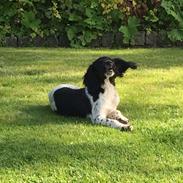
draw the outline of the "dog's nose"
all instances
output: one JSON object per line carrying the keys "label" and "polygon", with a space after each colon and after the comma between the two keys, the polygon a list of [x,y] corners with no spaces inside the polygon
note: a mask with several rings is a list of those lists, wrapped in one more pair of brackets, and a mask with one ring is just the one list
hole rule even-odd
{"label": "dog's nose", "polygon": [[137,69],[138,65],[137,63],[132,62],[128,62],[131,69]]}
{"label": "dog's nose", "polygon": [[108,70],[112,70],[114,65],[112,62],[108,62],[106,63],[106,67]]}

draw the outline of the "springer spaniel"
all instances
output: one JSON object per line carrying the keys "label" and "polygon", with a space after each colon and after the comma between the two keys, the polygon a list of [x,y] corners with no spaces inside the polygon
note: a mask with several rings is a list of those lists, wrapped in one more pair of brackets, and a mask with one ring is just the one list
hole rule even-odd
{"label": "springer spaniel", "polygon": [[115,77],[122,77],[128,68],[134,69],[138,68],[135,62],[127,62],[119,58],[100,57],[90,65],[85,74],[83,84],[86,86],[83,88],[79,88],[71,85],[65,84],[60,85],[53,89],[49,94],[49,100],[51,107],[51,109],[61,115],[70,116],[90,117],[93,123],[100,124],[108,126],[122,130],[127,130],[131,131],[133,128],[129,123],[128,119],[121,114],[117,107],[120,101],[119,96],[115,88]]}

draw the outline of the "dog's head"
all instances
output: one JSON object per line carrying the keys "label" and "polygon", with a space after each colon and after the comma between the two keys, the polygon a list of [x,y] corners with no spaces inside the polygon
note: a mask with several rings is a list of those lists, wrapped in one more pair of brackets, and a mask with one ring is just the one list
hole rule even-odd
{"label": "dog's head", "polygon": [[113,58],[113,59],[109,57],[100,57],[89,66],[84,76],[83,84],[87,87],[89,93],[93,96],[93,97],[95,101],[98,97],[100,92],[104,93],[104,89],[102,88],[102,84],[104,84],[104,80],[108,78],[113,85],[115,85],[115,78],[118,77],[122,77],[128,68],[135,69],[137,68],[137,64],[133,62],[128,62],[123,60],[119,58]]}
{"label": "dog's head", "polygon": [[88,69],[86,74],[84,75],[86,76],[91,74],[92,76],[95,75],[98,79],[102,81],[103,80],[107,78],[108,78],[112,77],[115,73],[115,67],[114,63],[112,59],[108,57],[101,57],[99,58],[90,65]]}
{"label": "dog's head", "polygon": [[89,80],[96,80],[96,79],[101,82],[102,82],[107,78],[111,78],[122,77],[127,70],[127,69],[132,68],[130,69],[135,69],[137,68],[137,64],[133,62],[128,62],[123,60],[119,58],[101,57],[100,57],[90,65],[85,75],[84,76],[84,83],[87,87],[87,82],[88,84]]}
{"label": "dog's head", "polygon": [[119,58],[101,57],[95,61],[88,67],[87,71],[84,76],[84,82],[83,80],[84,85],[88,88],[88,90],[92,95],[97,97],[99,92],[103,92],[101,85],[104,84],[104,80],[108,78],[113,85],[115,85],[115,78],[118,77],[122,77],[127,70],[128,68],[135,69],[137,68],[137,64],[133,62],[128,62],[123,60]]}

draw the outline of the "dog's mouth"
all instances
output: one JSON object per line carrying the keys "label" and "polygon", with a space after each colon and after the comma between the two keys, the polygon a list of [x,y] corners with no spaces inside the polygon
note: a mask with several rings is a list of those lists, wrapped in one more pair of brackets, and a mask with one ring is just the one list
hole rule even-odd
{"label": "dog's mouth", "polygon": [[113,69],[111,69],[107,71],[106,75],[107,77],[111,77],[115,74],[114,73]]}

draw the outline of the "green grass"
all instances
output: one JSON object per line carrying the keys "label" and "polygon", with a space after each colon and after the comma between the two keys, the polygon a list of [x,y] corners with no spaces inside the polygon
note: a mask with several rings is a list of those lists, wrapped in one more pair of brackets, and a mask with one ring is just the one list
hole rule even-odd
{"label": "green grass", "polygon": [[[93,49],[51,49],[25,48],[27,49],[0,48],[0,183],[25,183],[91,182],[119,182],[130,183],[137,182],[141,183],[166,182],[183,182],[183,50],[174,48],[168,49],[125,49],[121,50]],[[115,129],[91,124],[89,120],[85,119],[58,116],[52,113],[48,105],[47,93],[55,86],[61,83],[69,83],[82,86],[82,77],[88,65],[98,57],[103,55],[115,56],[140,63],[137,71],[129,70],[124,78],[117,80],[117,88],[119,92],[121,100],[119,108],[131,121],[134,127],[134,132],[121,132]]]}

